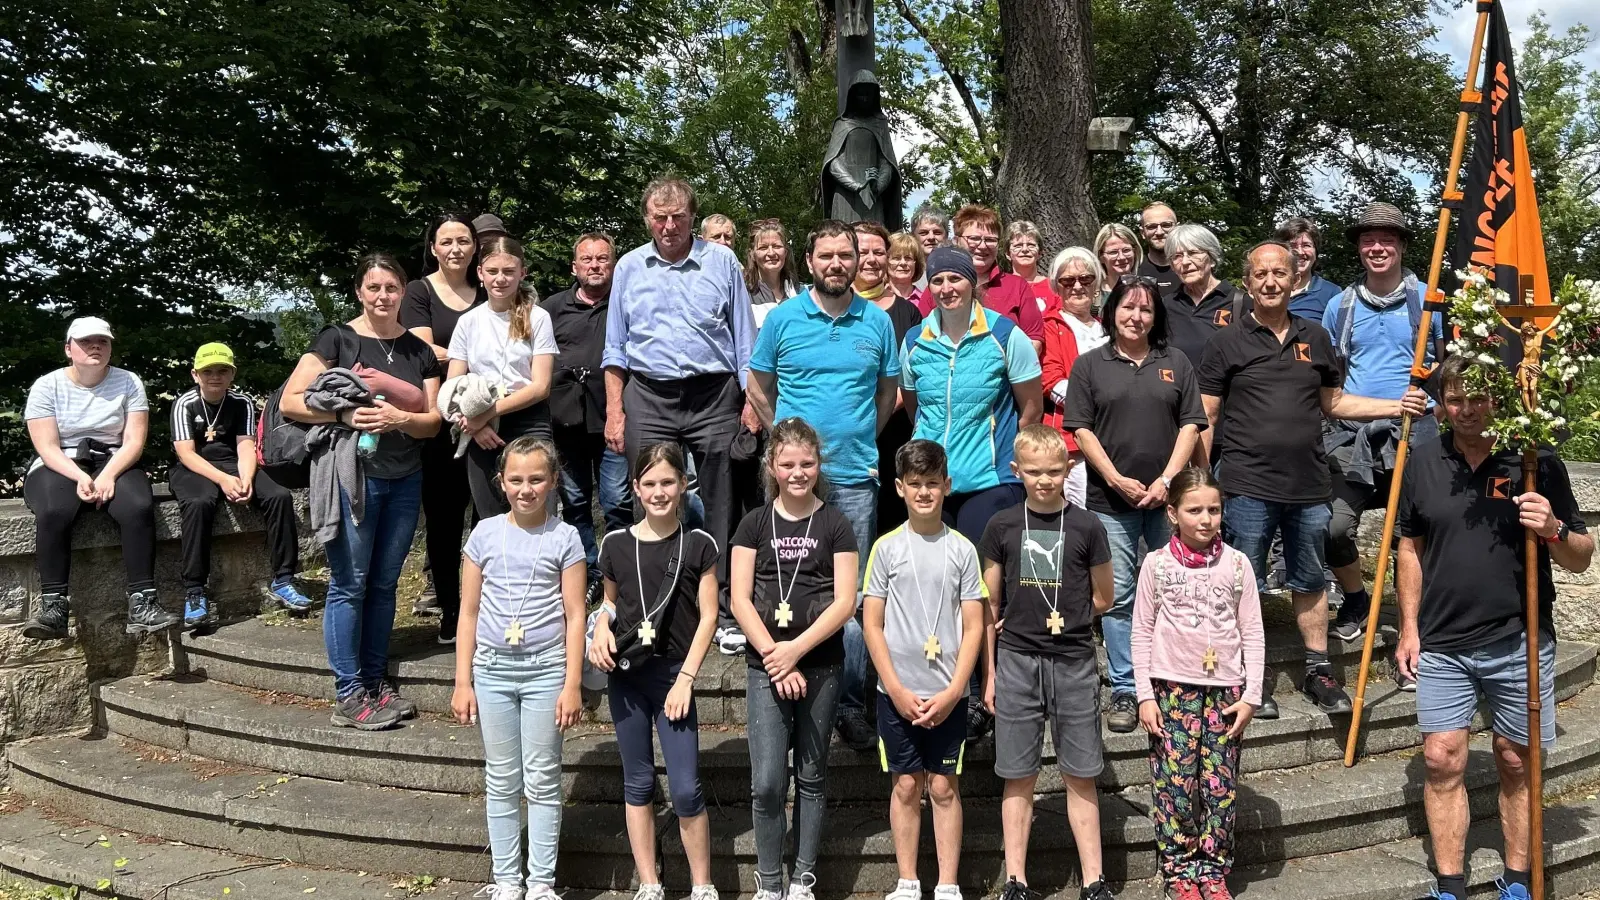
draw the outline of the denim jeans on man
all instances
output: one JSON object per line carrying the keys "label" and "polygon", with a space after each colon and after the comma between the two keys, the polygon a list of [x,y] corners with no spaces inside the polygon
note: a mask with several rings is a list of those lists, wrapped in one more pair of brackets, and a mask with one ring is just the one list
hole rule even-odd
{"label": "denim jeans on man", "polygon": [[796,853],[789,880],[794,884],[814,870],[822,838],[826,808],[825,788],[828,753],[840,683],[839,666],[826,666],[801,671],[807,683],[804,697],[799,700],[780,700],[765,670],[747,666],[747,730],[751,761],[752,812],[757,854],[757,889],[783,892],[783,856],[787,844],[785,814],[790,752],[792,747],[795,778],[794,828]]}
{"label": "denim jeans on man", "polygon": [[585,432],[572,437],[564,428],[556,431],[556,444],[561,457],[562,477],[561,481],[562,517],[578,531],[585,553],[591,580],[598,579],[598,549],[591,501],[597,491],[606,533],[632,524],[630,480],[626,458],[606,447],[603,435],[593,435]]}
{"label": "denim jeans on man", "polygon": [[[876,514],[878,487],[875,481],[851,485],[830,485],[826,502],[834,507],[849,520],[858,545],[858,587],[864,583],[866,565],[876,533]],[[848,708],[863,712],[871,663],[860,620],[860,595],[858,589],[857,614],[846,622],[843,631],[845,654],[839,703],[840,712]]]}
{"label": "denim jeans on man", "polygon": [[1145,552],[1162,549],[1170,540],[1170,527],[1164,507],[1117,514],[1096,513],[1107,534],[1114,574],[1114,597],[1112,607],[1101,619],[1112,695],[1136,696],[1136,690],[1131,653],[1131,620],[1137,584],[1138,569],[1143,557],[1139,546],[1143,538]]}
{"label": "denim jeans on man", "polygon": [[525,797],[528,811],[528,854],[525,888],[554,884],[562,811],[561,774],[562,735],[556,719],[557,702],[565,681],[565,645],[560,643],[539,652],[513,653],[479,646],[473,656],[473,679],[484,749],[487,822],[494,880],[497,885],[516,886],[522,883],[522,802]]}
{"label": "denim jeans on man", "polygon": [[1325,591],[1325,546],[1332,514],[1330,503],[1286,503],[1241,496],[1230,496],[1225,500],[1223,517],[1224,539],[1250,561],[1260,589],[1265,590],[1273,533],[1282,535],[1285,568],[1285,586],[1294,593],[1315,594]]}
{"label": "denim jeans on man", "polygon": [[415,533],[420,512],[422,472],[396,479],[365,478],[364,517],[359,525],[352,520],[348,495],[341,491],[341,523],[338,535],[324,546],[331,574],[326,597],[323,628],[327,655],[335,677],[336,695],[342,699],[360,687],[374,688],[387,674],[390,638],[395,614],[397,583]]}

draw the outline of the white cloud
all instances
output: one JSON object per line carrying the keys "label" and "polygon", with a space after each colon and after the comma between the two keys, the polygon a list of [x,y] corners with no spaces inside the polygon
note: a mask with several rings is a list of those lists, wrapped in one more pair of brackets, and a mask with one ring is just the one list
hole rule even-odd
{"label": "white cloud", "polygon": [[[1573,25],[1586,24],[1593,30],[1600,24],[1594,21],[1593,0],[1502,0],[1514,44],[1519,49],[1530,32],[1526,21],[1540,10],[1545,13],[1553,34],[1562,35]],[[1439,33],[1435,40],[1436,48],[1450,55],[1457,73],[1463,77],[1477,18],[1471,3],[1440,13],[1436,12],[1434,18],[1439,27]],[[1584,65],[1591,71],[1600,70],[1600,33],[1591,33],[1592,43],[1583,58]]]}

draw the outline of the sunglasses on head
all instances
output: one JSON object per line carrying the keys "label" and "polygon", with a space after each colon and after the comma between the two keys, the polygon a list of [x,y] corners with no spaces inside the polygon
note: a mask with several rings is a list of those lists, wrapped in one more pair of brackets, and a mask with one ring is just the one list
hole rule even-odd
{"label": "sunglasses on head", "polygon": [[1143,286],[1153,289],[1159,289],[1159,284],[1153,277],[1133,274],[1126,274],[1119,277],[1119,283],[1125,287]]}

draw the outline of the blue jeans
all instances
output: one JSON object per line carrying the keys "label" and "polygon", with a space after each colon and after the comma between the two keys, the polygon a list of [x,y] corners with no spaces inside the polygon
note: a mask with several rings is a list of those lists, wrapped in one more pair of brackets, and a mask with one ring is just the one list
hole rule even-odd
{"label": "blue jeans", "polygon": [[577,529],[584,550],[591,581],[598,578],[598,550],[591,503],[596,489],[607,533],[628,526],[632,521],[632,499],[626,458],[606,447],[603,435],[584,433],[572,434],[563,429],[556,431],[557,448],[561,456],[562,478],[560,482],[563,520]]}
{"label": "blue jeans", "polygon": [[337,536],[324,546],[331,574],[324,611],[324,639],[329,662],[335,676],[336,695],[342,699],[361,687],[373,688],[387,676],[390,637],[395,613],[397,582],[414,537],[420,513],[422,475],[420,471],[399,479],[365,478],[363,520],[359,525],[352,520],[348,495],[341,491],[341,525]]}
{"label": "blue jeans", "polygon": [[848,620],[843,629],[845,655],[838,709],[864,711],[866,690],[871,664],[860,620],[860,600],[859,587],[864,584],[866,564],[876,533],[876,518],[878,487],[873,481],[854,485],[831,485],[826,500],[848,519],[858,545],[858,604],[857,615]]}
{"label": "blue jeans", "polygon": [[559,644],[537,653],[516,653],[478,647],[473,656],[473,681],[484,748],[487,823],[495,884],[514,887],[522,883],[522,802],[525,796],[528,810],[528,860],[525,887],[554,884],[562,809],[561,774],[562,735],[556,719],[557,700],[565,683],[565,645]]}
{"label": "blue jeans", "polygon": [[752,785],[752,816],[757,854],[757,889],[782,892],[782,861],[787,842],[785,812],[792,748],[795,785],[792,826],[795,833],[795,856],[789,882],[798,883],[815,868],[823,833],[826,810],[825,791],[829,747],[840,680],[838,667],[826,666],[802,671],[808,686],[801,700],[779,699],[765,670],[747,667],[748,739]]}
{"label": "blue jeans", "polygon": [[1247,557],[1252,567],[1260,589],[1264,591],[1274,531],[1281,533],[1285,566],[1285,585],[1292,593],[1319,594],[1326,590],[1325,569],[1325,549],[1332,512],[1330,503],[1285,503],[1242,496],[1230,496],[1224,501],[1224,540]]}
{"label": "blue jeans", "polygon": [[1131,620],[1136,591],[1138,570],[1143,558],[1139,546],[1142,537],[1147,551],[1160,550],[1171,538],[1165,507],[1121,513],[1096,513],[1107,534],[1114,576],[1114,597],[1112,607],[1101,619],[1112,695],[1136,695],[1131,649]]}

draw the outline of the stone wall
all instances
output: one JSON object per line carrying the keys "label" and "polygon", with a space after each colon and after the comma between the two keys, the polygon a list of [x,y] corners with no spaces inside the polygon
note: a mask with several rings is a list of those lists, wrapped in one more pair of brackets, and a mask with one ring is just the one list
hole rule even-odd
{"label": "stone wall", "polygon": [[[89,686],[93,681],[170,669],[175,661],[168,634],[135,637],[125,634],[126,588],[117,528],[107,513],[85,510],[74,531],[70,592],[76,624],[66,640],[38,642],[22,637],[22,627],[40,590],[33,559],[34,533],[33,518],[20,499],[0,501],[0,744],[83,725],[89,717]],[[247,616],[275,605],[265,586],[272,574],[260,516],[250,509],[224,503],[215,523],[210,595],[225,617]],[[179,519],[177,505],[163,484],[156,487],[156,578],[162,604],[177,612],[181,604]],[[296,499],[302,522],[302,568],[320,565],[321,548],[306,537],[304,496]]]}

